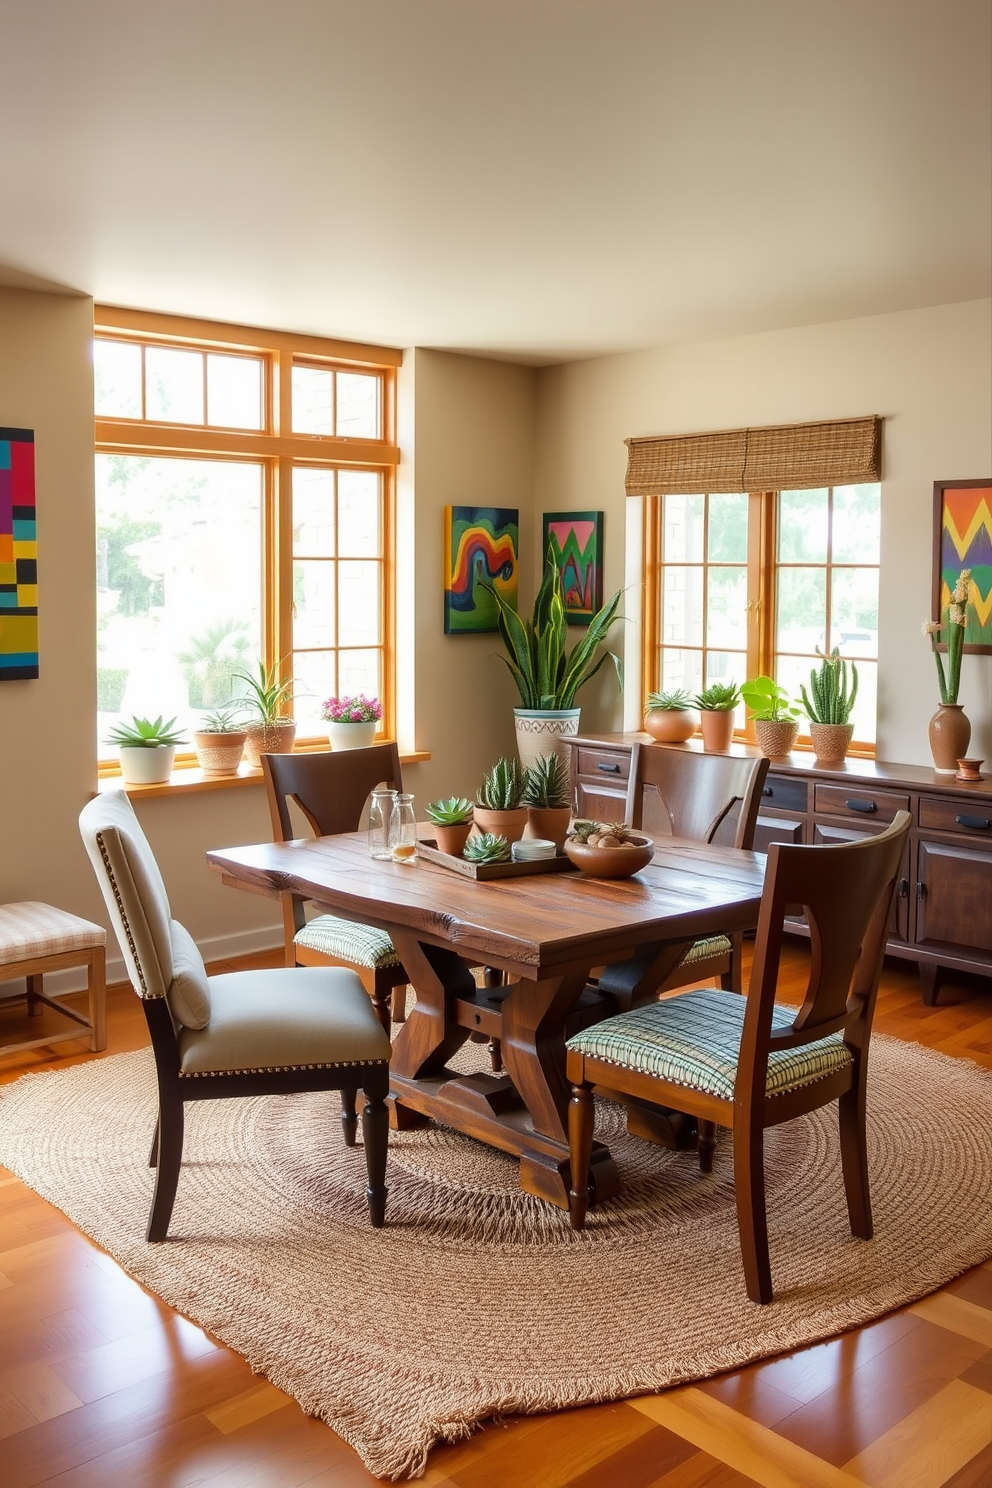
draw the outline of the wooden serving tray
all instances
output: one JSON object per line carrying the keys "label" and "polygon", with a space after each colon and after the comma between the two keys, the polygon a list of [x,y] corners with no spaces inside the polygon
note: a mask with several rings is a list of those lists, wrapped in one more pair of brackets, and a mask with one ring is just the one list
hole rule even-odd
{"label": "wooden serving tray", "polygon": [[560,854],[554,857],[528,862],[476,863],[442,852],[437,848],[435,839],[420,839],[418,843],[418,852],[425,859],[464,876],[481,881],[520,877],[562,871],[574,871],[574,865],[566,855]]}

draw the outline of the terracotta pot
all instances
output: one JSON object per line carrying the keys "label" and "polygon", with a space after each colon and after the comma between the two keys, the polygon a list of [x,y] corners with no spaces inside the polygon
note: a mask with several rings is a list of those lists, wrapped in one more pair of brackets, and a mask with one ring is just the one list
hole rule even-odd
{"label": "terracotta pot", "polygon": [[698,723],[698,716],[693,709],[647,709],[644,718],[644,729],[658,742],[685,742],[694,733]]}
{"label": "terracotta pot", "polygon": [[700,713],[700,723],[704,750],[711,752],[723,752],[729,749],[733,736],[735,724],[735,713],[734,709],[716,710],[702,709]]}
{"label": "terracotta pot", "polygon": [[534,838],[553,841],[559,854],[562,852],[571,818],[571,808],[567,806],[549,808],[529,806],[527,810],[530,835]]}
{"label": "terracotta pot", "polygon": [[532,768],[539,757],[557,752],[568,765],[569,748],[562,740],[578,734],[580,708],[561,710],[532,710],[515,708],[514,713],[517,749],[521,764],[526,768]]}
{"label": "terracotta pot", "polygon": [[431,824],[438,850],[456,857],[461,857],[466,842],[472,830],[472,820],[461,824]]}
{"label": "terracotta pot", "polygon": [[971,725],[960,704],[942,704],[929,722],[929,740],[936,773],[954,775],[957,771],[957,761],[966,756],[971,734]]}
{"label": "terracotta pot", "polygon": [[295,720],[290,719],[282,719],[271,723],[258,722],[246,724],[245,759],[250,767],[257,769],[260,765],[260,754],[265,753],[289,753],[293,750],[296,732]]}
{"label": "terracotta pot", "polygon": [[510,844],[521,839],[528,822],[528,811],[525,806],[514,810],[492,810],[476,805],[474,809],[474,826],[479,833],[491,833],[504,836]]}
{"label": "terracotta pot", "polygon": [[810,722],[810,734],[817,762],[828,764],[840,763],[846,755],[854,730],[854,724],[838,724]]}
{"label": "terracotta pot", "polygon": [[223,732],[194,732],[194,742],[199,763],[204,774],[219,775],[235,775],[241,763],[246,737],[245,731]]}
{"label": "terracotta pot", "polygon": [[780,721],[755,719],[756,740],[763,753],[771,758],[781,758],[788,755],[795,743],[798,732],[798,722],[794,720],[786,720]]}

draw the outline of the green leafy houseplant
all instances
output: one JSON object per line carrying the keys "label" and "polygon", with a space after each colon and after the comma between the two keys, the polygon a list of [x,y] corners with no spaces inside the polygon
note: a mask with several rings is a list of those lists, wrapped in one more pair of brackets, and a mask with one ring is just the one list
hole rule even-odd
{"label": "green leafy houseplant", "polygon": [[256,714],[259,721],[266,724],[278,724],[281,720],[281,708],[292,699],[292,679],[281,677],[279,663],[269,667],[260,659],[257,668],[257,675],[247,671],[238,671],[233,674],[236,679],[245,683],[248,690],[245,695],[234,701],[249,708]]}
{"label": "green leafy houseplant", "polygon": [[477,794],[476,805],[491,811],[512,811],[521,808],[526,779],[524,770],[518,760],[501,757],[486,774]]}
{"label": "green leafy houseplant", "polygon": [[721,712],[735,710],[741,698],[741,691],[735,682],[725,683],[713,683],[694,697],[693,705],[703,711]]}
{"label": "green leafy houseplant", "polygon": [[553,753],[539,758],[526,772],[522,800],[529,807],[544,809],[569,809],[571,796],[568,766],[559,754]]}
{"label": "green leafy houseplant", "polygon": [[560,572],[549,543],[541,586],[535,600],[531,619],[525,622],[494,586],[485,584],[497,602],[499,631],[508,655],[503,658],[516,684],[522,709],[553,711],[572,709],[577,690],[592,678],[608,658],[613,663],[620,688],[623,684],[622,662],[614,652],[604,650],[597,660],[596,653],[616,618],[622,591],[618,590],[592,618],[584,634],[570,652],[566,649],[567,619]]}
{"label": "green leafy houseplant", "polygon": [[511,853],[510,843],[505,836],[491,833],[484,833],[468,838],[462,854],[467,861],[484,864],[510,861]]}
{"label": "green leafy houseplant", "polygon": [[107,735],[108,741],[124,748],[136,748],[151,749],[176,746],[186,742],[181,732],[175,729],[176,721],[174,717],[166,722],[161,715],[153,721],[133,716],[131,724],[118,723]]}
{"label": "green leafy houseplant", "polygon": [[819,667],[810,672],[810,686],[811,698],[804,685],[799,686],[805,712],[812,723],[829,725],[848,725],[858,692],[858,673],[855,664],[851,662],[851,686],[848,692],[847,662],[841,656],[836,646],[828,656],[817,650],[822,659]]}
{"label": "green leafy houseplant", "polygon": [[752,711],[752,717],[756,721],[788,722],[800,718],[800,708],[791,704],[788,692],[770,677],[762,675],[752,680],[744,683],[740,690],[745,705]]}

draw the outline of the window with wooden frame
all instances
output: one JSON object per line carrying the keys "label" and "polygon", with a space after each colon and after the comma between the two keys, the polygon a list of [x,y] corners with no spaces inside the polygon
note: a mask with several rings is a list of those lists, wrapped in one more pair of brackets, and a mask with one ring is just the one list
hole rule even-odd
{"label": "window with wooden frame", "polygon": [[98,306],[95,318],[96,491],[98,559],[98,753],[107,756],[106,731],[121,718],[175,716],[188,736],[205,714],[234,703],[246,690],[236,673],[274,667],[293,680],[292,710],[301,740],[322,735],[322,702],[331,695],[365,692],[383,701],[382,734],[394,733],[393,620],[393,514],[395,465],[395,377],[400,351]]}
{"label": "window with wooden frame", "polygon": [[[628,494],[645,495],[645,578],[644,675],[648,690],[686,688],[692,695],[715,682],[741,681],[762,674],[771,675],[799,702],[799,686],[833,647],[856,664],[859,676],[853,749],[871,754],[875,739],[880,521],[879,420],[871,419],[629,442]],[[783,478],[778,489],[746,490],[749,474]],[[738,736],[751,736],[742,706],[737,713]]]}

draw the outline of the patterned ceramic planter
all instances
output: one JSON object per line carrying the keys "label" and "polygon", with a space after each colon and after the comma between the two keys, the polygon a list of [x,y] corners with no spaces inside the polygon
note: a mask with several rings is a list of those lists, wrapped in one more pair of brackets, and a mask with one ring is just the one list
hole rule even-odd
{"label": "patterned ceramic planter", "polygon": [[538,758],[556,752],[568,763],[568,747],[561,741],[578,734],[580,712],[579,708],[563,710],[529,710],[516,708],[514,714],[518,755],[524,768],[532,767]]}

